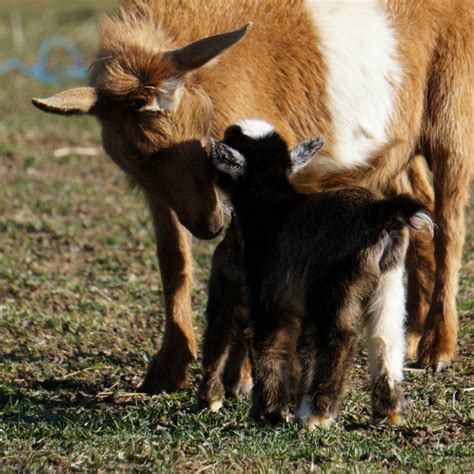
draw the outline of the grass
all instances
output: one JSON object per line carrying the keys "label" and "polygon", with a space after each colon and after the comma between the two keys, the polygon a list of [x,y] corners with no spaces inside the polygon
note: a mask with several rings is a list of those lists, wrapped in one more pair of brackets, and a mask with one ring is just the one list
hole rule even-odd
{"label": "grass", "polygon": [[[148,398],[132,394],[162,336],[164,320],[161,289],[149,218],[140,196],[127,192],[123,177],[103,153],[94,158],[72,156],[59,159],[52,157],[53,150],[66,146],[100,146],[99,130],[93,119],[64,119],[35,112],[28,101],[34,96],[44,96],[59,90],[16,74],[1,78],[0,99],[0,390],[0,458],[2,469],[70,470],[75,469],[193,471],[250,470],[254,471],[323,470],[376,470],[471,471],[474,467],[472,429],[474,419],[473,380],[472,346],[474,302],[474,211],[470,209],[459,300],[461,319],[459,361],[441,376],[423,372],[407,372],[405,387],[410,412],[405,426],[396,429],[370,425],[366,357],[362,348],[351,376],[351,386],[334,430],[309,434],[293,423],[275,429],[256,425],[247,419],[248,401],[227,402],[223,414],[213,415],[196,409],[195,389],[199,376],[199,364],[192,365],[193,390]],[[113,8],[115,1],[3,0],[0,6],[0,63],[12,55],[32,64],[42,40],[54,33],[66,34],[75,40],[87,61],[91,61],[96,47],[96,15]],[[196,274],[193,302],[197,332],[202,333],[207,278],[213,244],[195,243]],[[10,26],[10,11],[20,13],[25,33],[24,50],[13,49]],[[59,54],[52,61],[64,60]]]}

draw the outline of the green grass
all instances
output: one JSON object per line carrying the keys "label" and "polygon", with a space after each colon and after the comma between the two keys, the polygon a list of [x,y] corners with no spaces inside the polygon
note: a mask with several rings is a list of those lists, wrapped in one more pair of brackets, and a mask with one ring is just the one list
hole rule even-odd
{"label": "green grass", "polygon": [[[409,412],[406,426],[395,428],[370,425],[366,356],[362,348],[351,376],[351,383],[335,428],[310,435],[293,422],[281,428],[259,426],[247,420],[248,400],[227,402],[222,415],[197,411],[195,393],[200,371],[197,363],[192,366],[192,391],[153,397],[137,396],[132,393],[142,377],[164,330],[162,295],[150,224],[140,195],[128,192],[122,175],[106,156],[53,158],[54,149],[66,146],[100,146],[98,125],[91,119],[66,119],[43,114],[31,108],[30,97],[47,95],[58,90],[15,74],[1,78],[0,97],[0,338],[0,460],[2,469],[135,469],[207,471],[243,470],[262,471],[310,470],[314,468],[350,470],[433,470],[468,471],[474,469],[472,429],[474,420],[473,392],[465,390],[474,387],[472,353],[474,294],[474,211],[470,211],[459,302],[461,325],[459,359],[453,368],[438,376],[422,372],[407,372],[405,385]],[[43,39],[54,33],[66,34],[76,41],[87,61],[91,61],[97,44],[96,25],[97,13],[112,10],[115,1],[3,0],[0,6],[0,62],[13,55],[31,64]],[[214,244],[195,243],[196,282],[192,293],[197,332],[202,333],[210,257]],[[25,50],[15,52],[11,37],[9,13],[14,10],[21,14],[25,35]]]}

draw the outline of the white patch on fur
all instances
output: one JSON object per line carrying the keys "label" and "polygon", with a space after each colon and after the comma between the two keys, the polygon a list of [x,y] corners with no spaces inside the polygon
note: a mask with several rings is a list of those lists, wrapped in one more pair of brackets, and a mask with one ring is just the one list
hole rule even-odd
{"label": "white patch on fur", "polygon": [[275,127],[271,124],[263,120],[257,119],[244,119],[236,124],[241,128],[243,134],[247,136],[256,140],[275,133]]}
{"label": "white patch on fur", "polygon": [[[139,111],[150,112],[159,112],[168,111],[177,106],[179,102],[184,82],[182,78],[173,78],[161,84],[159,88],[157,88],[157,93],[150,104],[140,108]],[[155,89],[155,86],[144,86],[147,88]]]}
{"label": "white patch on fur", "polygon": [[[377,0],[356,1],[340,0],[307,0],[307,7],[312,17],[321,42],[320,47],[328,67],[327,85],[336,138],[334,145],[336,161],[318,159],[318,170],[321,166],[328,172],[338,169],[363,165],[374,152],[389,142],[388,130],[394,110],[395,90],[402,80],[402,70],[400,65],[395,59],[397,48],[397,41],[387,13]],[[323,161],[334,162],[323,165]]]}
{"label": "white patch on fur", "polygon": [[377,379],[380,375],[388,374],[390,383],[399,382],[403,379],[403,368],[405,349],[405,336],[404,332],[405,312],[405,289],[403,283],[403,267],[402,265],[382,274],[381,279],[369,305],[367,324],[368,357],[372,379]]}

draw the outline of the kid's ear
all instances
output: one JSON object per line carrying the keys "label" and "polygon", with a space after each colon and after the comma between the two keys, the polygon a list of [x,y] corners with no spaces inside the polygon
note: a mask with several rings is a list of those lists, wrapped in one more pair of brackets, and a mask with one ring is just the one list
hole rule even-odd
{"label": "kid's ear", "polygon": [[291,150],[290,154],[292,165],[292,171],[293,173],[297,171],[309,163],[315,156],[324,145],[324,139],[321,137],[314,137],[297,145]]}
{"label": "kid's ear", "polygon": [[228,175],[234,179],[240,178],[243,174],[245,169],[245,159],[240,153],[223,142],[217,141],[211,137],[211,162],[216,169]]}

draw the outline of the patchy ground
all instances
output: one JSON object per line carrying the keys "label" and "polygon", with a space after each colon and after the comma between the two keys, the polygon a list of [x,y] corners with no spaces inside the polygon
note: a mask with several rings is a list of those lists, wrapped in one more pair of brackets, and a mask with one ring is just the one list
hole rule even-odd
{"label": "patchy ground", "polygon": [[[228,402],[222,414],[214,415],[196,410],[195,388],[199,375],[198,363],[192,367],[194,383],[192,392],[138,398],[133,391],[142,378],[148,362],[161,337],[164,322],[161,288],[146,209],[139,195],[127,192],[123,177],[101,151],[97,157],[67,156],[55,159],[53,151],[66,146],[100,146],[98,126],[92,119],[67,119],[41,114],[28,103],[32,96],[44,96],[57,90],[16,74],[0,78],[0,290],[0,462],[3,469],[139,469],[203,471],[245,470],[270,471],[324,469],[397,470],[438,470],[445,467],[457,472],[474,470],[473,422],[474,418],[474,388],[472,355],[474,323],[474,210],[470,208],[468,241],[465,250],[459,301],[461,326],[458,363],[441,375],[407,371],[405,389],[410,402],[407,425],[395,429],[370,425],[366,355],[361,349],[336,427],[330,431],[308,434],[294,423],[275,429],[256,425],[247,419],[248,401]],[[110,11],[115,1],[3,0],[0,9],[0,62],[13,55],[33,64],[41,41],[52,33],[66,34],[75,40],[90,62],[96,46],[96,12]],[[193,293],[196,329],[202,333],[207,278],[213,245],[195,244],[196,282]],[[9,12],[18,11],[25,30],[24,50],[13,49]],[[65,57],[58,53],[50,59],[52,63]]]}

